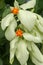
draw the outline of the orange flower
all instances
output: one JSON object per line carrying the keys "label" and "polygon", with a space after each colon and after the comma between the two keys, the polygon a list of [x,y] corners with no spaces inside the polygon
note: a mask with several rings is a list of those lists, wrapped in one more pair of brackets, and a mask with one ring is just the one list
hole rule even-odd
{"label": "orange flower", "polygon": [[16,15],[17,13],[18,15],[19,9],[17,8],[13,8],[11,11],[12,13]]}
{"label": "orange flower", "polygon": [[18,36],[22,37],[23,31],[19,29],[16,31],[16,36]]}

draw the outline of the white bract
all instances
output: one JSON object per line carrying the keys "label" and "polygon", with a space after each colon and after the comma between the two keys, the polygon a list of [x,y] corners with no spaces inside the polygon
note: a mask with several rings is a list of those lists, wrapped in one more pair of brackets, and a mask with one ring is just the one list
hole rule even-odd
{"label": "white bract", "polygon": [[30,31],[32,30],[34,26],[36,21],[36,17],[35,14],[29,11],[23,10],[19,10],[18,17],[22,24]]}
{"label": "white bract", "polygon": [[43,57],[42,59],[43,56],[40,52],[37,46],[33,43],[31,44],[32,48],[30,55],[33,63],[37,65],[43,65]]}
{"label": "white bract", "polygon": [[[38,48],[34,43],[43,43],[43,18],[41,16],[30,11],[28,11],[25,9],[34,8],[35,4],[36,4],[36,0],[31,0],[26,3],[23,4],[19,6],[19,3],[15,0],[14,5],[16,7],[20,10],[19,11],[17,15],[18,19],[19,20],[21,25],[18,25],[19,29],[21,29],[19,28],[23,29],[22,37],[20,39],[20,36],[17,36],[16,35],[16,31],[15,31],[17,28],[17,20],[15,18],[13,13],[8,14],[7,16],[3,18],[1,22],[1,26],[3,30],[7,30],[5,31],[5,35],[6,39],[10,41],[10,63],[12,64],[14,60],[14,56],[16,56],[16,57],[20,63],[22,65],[27,65],[27,61],[29,57],[29,53],[31,58],[31,59],[34,64],[37,65],[43,65],[43,56],[39,49]],[[17,33],[18,34],[20,35],[22,33],[20,32]],[[13,9],[13,7],[9,7],[12,9]]]}
{"label": "white bract", "polygon": [[29,0],[28,2],[21,5],[20,7],[24,9],[24,10],[27,9],[35,7],[36,3],[36,0]]}
{"label": "white bract", "polygon": [[12,21],[14,19],[14,15],[11,13],[9,14],[5,17],[2,19],[1,24],[2,29],[5,30],[8,25],[9,27],[9,25]]}
{"label": "white bract", "polygon": [[17,26],[17,23],[15,19],[10,23],[10,24],[5,33],[5,37],[9,40],[11,41],[15,36],[15,31],[14,31]]}
{"label": "white bract", "polygon": [[36,43],[41,43],[42,42],[40,37],[32,35],[28,33],[24,33],[23,36],[25,39],[32,42],[32,41]]}

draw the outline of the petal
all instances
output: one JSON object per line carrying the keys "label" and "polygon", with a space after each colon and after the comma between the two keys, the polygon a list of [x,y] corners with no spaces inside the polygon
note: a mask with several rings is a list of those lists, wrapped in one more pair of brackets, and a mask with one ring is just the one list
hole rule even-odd
{"label": "petal", "polygon": [[27,65],[27,63],[23,64],[21,65]]}
{"label": "petal", "polygon": [[27,63],[23,64],[26,65],[27,65]]}
{"label": "petal", "polygon": [[32,50],[31,46],[31,42],[27,42],[26,40],[27,47],[30,52]]}
{"label": "petal", "polygon": [[[40,32],[36,26],[35,26],[33,30],[31,31],[31,35],[32,34],[42,39],[40,40],[43,40],[43,33]],[[41,43],[42,43],[42,42],[41,41]]]}
{"label": "petal", "polygon": [[22,40],[20,41],[19,41],[17,49],[16,56],[21,65],[25,65],[25,62],[26,64],[29,56],[29,52],[27,51],[25,42]]}
{"label": "petal", "polygon": [[9,27],[10,22],[15,18],[12,16],[15,16],[11,13],[7,15],[7,16],[2,19],[1,24],[2,29],[5,30],[8,25]]}
{"label": "petal", "polygon": [[18,38],[16,38],[14,39],[10,42],[10,63],[12,64],[14,60],[14,56],[16,51],[16,49],[18,42],[17,44]]}
{"label": "petal", "polygon": [[18,8],[19,8],[19,3],[15,0],[14,2],[14,6]]}
{"label": "petal", "polygon": [[39,49],[38,48],[34,43],[31,44],[32,48],[31,55],[33,55],[41,64],[43,61],[43,56]]}
{"label": "petal", "polygon": [[39,62],[33,55],[31,55],[31,59],[34,64],[37,65],[43,65],[43,63]]}
{"label": "petal", "polygon": [[42,32],[43,34],[43,18],[39,15],[37,14],[38,19],[37,22],[36,26],[37,26],[41,33]]}
{"label": "petal", "polygon": [[42,42],[40,37],[32,35],[33,34],[27,33],[23,33],[24,40],[25,39],[29,41],[32,41],[36,43],[41,43]]}
{"label": "petal", "polygon": [[20,7],[24,9],[34,8],[33,7],[35,6],[36,2],[36,0],[32,0],[28,1],[28,2],[21,5]]}
{"label": "petal", "polygon": [[40,15],[36,14],[36,16],[37,16],[39,21],[42,26],[43,24],[43,17]]}
{"label": "petal", "polygon": [[33,13],[29,11],[21,10],[19,10],[18,17],[22,24],[30,31],[32,30],[35,24],[36,20],[36,15]]}
{"label": "petal", "polygon": [[16,36],[15,31],[15,29],[17,26],[16,20],[14,19],[9,26],[6,31],[5,34],[6,39],[10,41]]}
{"label": "petal", "polygon": [[37,26],[39,30],[43,33],[43,27],[39,22],[39,20],[37,20]]}

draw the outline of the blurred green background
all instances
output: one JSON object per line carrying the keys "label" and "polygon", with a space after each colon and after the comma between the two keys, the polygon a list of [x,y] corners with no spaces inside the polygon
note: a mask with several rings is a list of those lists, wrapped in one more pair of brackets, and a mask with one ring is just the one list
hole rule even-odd
{"label": "blurred green background", "polygon": [[[10,65],[9,60],[9,50],[10,44],[9,46],[9,41],[6,40],[4,34],[4,33],[1,28],[1,25],[0,28],[0,65]],[[9,13],[10,13],[9,5],[13,6],[13,4],[14,0],[0,0],[0,22],[3,17],[4,17]],[[43,0],[37,0],[37,2],[35,8],[35,12],[41,15],[42,17],[43,15]],[[18,4],[22,4],[28,1],[29,0],[16,0],[20,3]],[[14,59],[15,62],[11,65],[20,65],[15,56],[15,61]],[[38,46],[42,53],[43,53],[43,45],[39,44]],[[29,64],[27,65],[34,65],[30,59],[29,59],[27,63]]]}

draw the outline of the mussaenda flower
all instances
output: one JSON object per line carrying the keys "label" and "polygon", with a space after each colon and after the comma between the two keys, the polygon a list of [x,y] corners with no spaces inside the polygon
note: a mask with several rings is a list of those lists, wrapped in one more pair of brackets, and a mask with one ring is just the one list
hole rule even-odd
{"label": "mussaenda flower", "polygon": [[[40,64],[43,64],[43,56],[36,45],[34,44],[34,42],[37,43],[41,42],[41,39],[38,37],[37,36],[33,36],[31,34],[22,31],[22,30],[19,29],[15,32],[16,34],[15,38],[10,42],[10,62],[12,64],[13,61],[14,61],[14,56],[16,56],[17,59],[17,58],[21,65],[27,65],[27,60],[28,60],[30,54],[31,59],[34,62],[34,64],[36,64],[37,65],[37,62]],[[36,63],[34,62],[34,59],[36,59],[36,61],[37,61]],[[22,36],[24,39],[22,39]],[[26,39],[28,37],[28,39]],[[40,60],[40,58],[42,59]],[[32,57],[34,57],[32,58]],[[33,58],[35,58],[33,59]],[[22,33],[22,34],[21,34]],[[7,35],[7,34],[6,34]],[[8,37],[7,38],[8,38]]]}
{"label": "mussaenda flower", "polygon": [[[29,57],[29,54],[32,61],[35,65],[43,65],[43,56],[39,49],[38,48],[35,43],[43,43],[43,18],[41,16],[30,11],[28,11],[25,9],[32,8],[35,6],[36,2],[36,0],[32,0],[24,4],[19,6],[18,2],[15,0],[14,5],[14,7],[10,7],[11,9],[11,13],[7,15],[7,16],[2,19],[1,24],[2,29],[5,30],[6,28],[5,35],[6,39],[10,41],[10,63],[12,64],[14,60],[14,56],[16,56],[16,57],[20,63],[22,65],[27,65],[27,61]],[[19,20],[21,25],[19,26],[19,24],[17,27],[17,19],[16,21],[14,16],[15,14],[18,18],[18,20]],[[16,29],[18,26],[20,27],[18,28],[20,29]]]}
{"label": "mussaenda flower", "polygon": [[[41,24],[40,25],[41,20],[43,22],[42,19],[43,21],[43,18],[39,15],[30,11],[25,10],[28,9],[28,6],[31,7],[28,5],[27,7],[27,3],[29,4],[30,2],[32,4],[32,2],[35,7],[36,1],[37,0],[32,0],[26,3],[25,4],[19,6],[17,1],[15,0],[14,5],[16,7],[9,7],[11,8],[11,12],[12,10],[14,15],[16,13],[14,12],[16,8],[16,12],[17,16],[21,23],[22,24],[30,31],[34,28],[34,25],[37,25],[38,26],[38,30],[39,28],[42,33],[43,28],[43,24],[42,26],[43,23]],[[23,6],[22,9],[20,7],[22,6],[25,5],[27,8],[24,9]],[[40,21],[39,23],[39,27],[38,25],[38,21]],[[37,18],[38,16],[38,20]],[[17,5],[16,6],[16,4],[17,4]],[[33,5],[31,5],[31,6],[32,6]],[[37,22],[37,23],[36,24],[36,22]]]}
{"label": "mussaenda flower", "polygon": [[[22,6],[23,4],[19,6],[18,2],[16,0],[14,1],[14,7],[10,7],[11,8],[11,13],[7,15],[7,16],[2,19],[1,26],[4,31],[5,29],[8,26],[11,20],[12,21],[14,19],[14,14],[20,15],[19,14],[21,15],[22,14],[21,7],[20,6]],[[36,0],[33,0],[26,3],[25,3],[25,6],[27,6],[25,9],[28,9],[29,6],[31,8],[30,6],[32,6],[32,5],[28,6],[30,2],[32,4],[33,3],[34,6],[33,7],[35,6],[36,3]],[[29,17],[28,18],[30,18],[29,20],[31,20],[32,16],[34,16],[34,19],[32,19],[32,21],[34,22],[34,20],[36,19],[36,16],[32,13],[30,11],[27,12],[29,14]],[[27,23],[30,23],[30,26],[32,22],[30,23],[30,22],[27,22]],[[28,20],[27,17],[26,20]],[[32,24],[32,26],[35,24]],[[28,3],[28,5],[27,4]],[[21,14],[20,13],[21,12]],[[19,18],[19,16],[18,17]],[[24,9],[24,8],[23,9]],[[24,10],[23,10],[24,11]],[[21,21],[21,20],[20,20]],[[5,22],[6,21],[6,22]],[[5,23],[4,22],[5,22]]]}
{"label": "mussaenda flower", "polygon": [[[31,34],[23,31],[21,29],[18,29],[16,31],[14,31],[14,25],[15,25],[14,22],[9,25],[5,33],[6,39],[10,40],[12,38],[12,35],[15,35],[10,43],[10,62],[12,64],[14,60],[14,56],[16,56],[21,65],[27,65],[27,61],[29,57],[29,54],[30,54],[30,56],[33,62],[34,62],[34,64],[37,64],[37,62],[40,64],[42,64],[43,63],[43,56],[36,45],[34,44],[34,41],[35,43],[39,43],[40,42],[41,43],[41,39],[38,36],[35,36]],[[35,63],[33,58],[35,58],[36,60],[37,61],[36,63]],[[22,39],[22,36],[24,39]],[[39,54],[38,56],[37,54]],[[42,59],[40,60],[40,58]],[[33,48],[35,48],[33,49]],[[34,57],[32,58],[32,57]],[[35,47],[36,47],[36,48]],[[28,49],[28,50],[27,50]],[[38,60],[37,60],[38,59]]]}
{"label": "mussaenda flower", "polygon": [[[24,20],[24,18],[23,18],[23,20],[21,20],[21,17],[19,15],[22,15],[23,14],[22,11],[26,12],[24,10],[22,10],[20,8],[21,5],[19,7],[18,2],[15,0],[14,5],[15,7],[10,7],[11,8],[11,13],[7,15],[6,17],[3,18],[1,22],[1,26],[4,31],[11,24],[12,21],[15,21],[14,14],[16,14],[18,18],[18,20],[23,21],[25,27],[26,26],[26,28],[27,28],[30,30],[34,27],[35,21],[36,20],[36,16],[34,15],[35,14],[29,11],[27,13],[30,14],[28,15],[28,18],[26,17],[26,20]],[[25,6],[27,6],[27,8],[26,9],[29,7],[26,5],[29,4],[29,2],[34,4],[33,8],[35,6],[36,0],[33,0],[26,3],[25,3]],[[22,13],[20,14],[20,12]],[[27,22],[26,20],[28,20]],[[26,22],[24,23],[24,21]],[[29,6],[30,7],[31,5]],[[20,17],[20,20],[19,17]],[[32,19],[32,22],[31,19]],[[15,23],[16,24],[17,22]],[[25,13],[24,14],[25,14]],[[27,15],[27,14],[26,14]],[[24,17],[24,16],[23,16]],[[28,24],[27,24],[28,23]],[[25,24],[26,24],[26,25]]]}
{"label": "mussaenda flower", "polygon": [[[10,7],[12,8],[10,9],[14,12],[12,13],[15,14],[15,9],[16,9],[16,13],[18,18],[21,23],[21,25],[22,23],[27,30],[28,28],[28,31],[32,32],[33,28],[35,31],[36,26],[38,28],[37,33],[41,38],[43,41],[43,18],[39,15],[30,11],[25,10],[28,8],[24,9],[23,6],[21,10],[20,7],[21,6],[19,6],[17,1],[15,0],[14,4],[15,8]],[[30,2],[31,4],[33,2],[33,4],[36,3],[36,0],[31,1]],[[24,4],[26,7],[26,3]],[[29,2],[26,2],[28,3],[29,4]],[[17,5],[16,6],[16,4],[17,4]],[[35,5],[34,4],[34,6],[35,6]],[[16,7],[17,7],[18,8],[16,8]],[[38,30],[39,30],[39,31],[38,32]],[[43,42],[42,41],[42,43],[43,43]],[[28,5],[28,6],[29,6],[29,5]]]}

